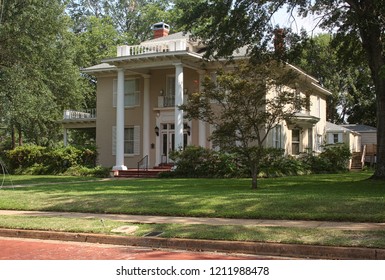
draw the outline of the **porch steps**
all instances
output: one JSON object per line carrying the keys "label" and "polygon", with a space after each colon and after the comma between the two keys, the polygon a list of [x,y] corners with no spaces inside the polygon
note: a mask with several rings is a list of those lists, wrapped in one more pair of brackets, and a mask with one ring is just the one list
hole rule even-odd
{"label": "porch steps", "polygon": [[362,156],[362,152],[354,152],[352,155],[351,165],[350,167],[350,171],[361,171],[362,169],[362,161],[361,163]]}
{"label": "porch steps", "polygon": [[152,168],[147,169],[147,170],[143,169],[131,168],[133,169],[115,171],[114,176],[114,177],[123,178],[157,178],[160,173],[165,172],[170,172],[172,165],[163,165],[161,166],[156,166]]}

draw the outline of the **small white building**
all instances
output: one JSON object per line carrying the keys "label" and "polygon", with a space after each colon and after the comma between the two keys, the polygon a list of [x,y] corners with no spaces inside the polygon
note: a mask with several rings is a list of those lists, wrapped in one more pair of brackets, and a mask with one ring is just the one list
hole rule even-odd
{"label": "small white building", "polygon": [[361,134],[355,131],[345,127],[341,125],[338,125],[328,122],[326,124],[326,144],[334,144],[343,143],[349,146],[350,150],[352,153],[361,151]]}

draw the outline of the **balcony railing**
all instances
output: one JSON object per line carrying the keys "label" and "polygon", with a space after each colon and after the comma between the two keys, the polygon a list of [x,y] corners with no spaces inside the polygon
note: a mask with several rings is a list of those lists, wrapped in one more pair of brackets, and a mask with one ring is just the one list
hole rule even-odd
{"label": "balcony railing", "polygon": [[64,112],[63,119],[66,120],[78,120],[95,119],[96,117],[96,109],[88,109],[86,110],[81,111],[69,110],[65,110]]}
{"label": "balcony railing", "polygon": [[[158,96],[158,106],[159,108],[170,107],[175,107],[175,96]],[[188,96],[189,95],[185,95],[187,94],[183,95],[183,104],[187,104]]]}
{"label": "balcony railing", "polygon": [[131,56],[147,54],[154,53],[168,52],[175,51],[182,51],[187,49],[186,39],[179,39],[177,40],[172,40],[154,43],[146,43],[138,45],[134,45],[130,46],[126,45],[118,46],[117,49],[117,57],[124,56]]}

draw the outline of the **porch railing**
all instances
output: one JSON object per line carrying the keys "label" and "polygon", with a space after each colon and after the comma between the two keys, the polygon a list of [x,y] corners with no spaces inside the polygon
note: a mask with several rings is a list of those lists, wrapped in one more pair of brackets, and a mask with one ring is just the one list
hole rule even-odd
{"label": "porch railing", "polygon": [[96,118],[96,109],[88,109],[81,111],[69,110],[65,110],[63,115],[63,119],[66,120],[71,120],[88,119],[92,119]]}
{"label": "porch railing", "polygon": [[187,49],[187,43],[186,39],[179,39],[175,40],[171,40],[162,42],[151,43],[147,43],[138,45],[130,45],[132,46],[127,45],[117,46],[117,57],[124,56],[131,56],[147,54],[153,53],[157,53],[175,51],[181,51]]}
{"label": "porch railing", "polygon": [[[158,96],[158,106],[159,108],[170,107],[175,107],[175,96],[171,95],[172,96]],[[189,95],[185,94],[183,96],[183,104],[187,104],[188,96]]]}
{"label": "porch railing", "polygon": [[140,170],[148,171],[148,155],[147,155],[144,157],[139,161],[138,162],[137,164],[138,178],[140,174]]}

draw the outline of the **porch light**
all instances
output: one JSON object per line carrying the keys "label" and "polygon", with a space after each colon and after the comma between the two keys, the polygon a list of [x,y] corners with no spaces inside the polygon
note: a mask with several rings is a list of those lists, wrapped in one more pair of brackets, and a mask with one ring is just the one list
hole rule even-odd
{"label": "porch light", "polygon": [[159,136],[159,128],[157,125],[155,128],[155,132],[156,136]]}

